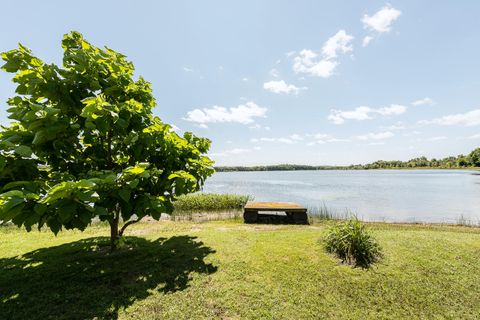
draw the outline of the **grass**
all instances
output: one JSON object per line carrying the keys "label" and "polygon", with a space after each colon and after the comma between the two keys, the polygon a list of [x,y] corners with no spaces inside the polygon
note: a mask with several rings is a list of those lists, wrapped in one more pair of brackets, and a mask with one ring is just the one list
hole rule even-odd
{"label": "grass", "polygon": [[307,208],[308,216],[309,214],[309,219],[311,223],[320,222],[324,220],[342,220],[351,218],[356,216],[355,214],[346,209],[344,212],[340,212],[331,208],[327,207],[325,203],[317,206],[311,206]]}
{"label": "grass", "polygon": [[92,226],[84,232],[66,231],[56,237],[48,232],[27,232],[11,227],[0,227],[0,319],[279,319],[433,319],[477,319],[480,312],[480,263],[480,229],[469,227],[371,223],[367,226],[383,248],[384,258],[370,269],[351,268],[326,252],[320,242],[333,222],[325,221],[309,226],[271,225],[245,225],[237,221],[216,221],[203,223],[163,221],[138,223],[127,232],[128,246],[112,254],[108,254],[108,228],[101,225]]}
{"label": "grass", "polygon": [[324,240],[324,244],[327,251],[334,254],[344,262],[356,266],[366,268],[370,267],[373,263],[377,262],[382,258],[381,248],[375,239],[366,227],[366,224],[354,218],[352,218],[336,224],[329,229]]}
{"label": "grass", "polygon": [[456,221],[457,226],[458,225],[465,226],[469,226],[473,227],[480,226],[480,220],[478,220],[476,221],[470,218],[468,218],[462,214],[463,215],[460,215]]}
{"label": "grass", "polygon": [[244,195],[228,194],[202,193],[196,193],[181,196],[175,201],[174,208],[174,215],[179,215],[202,212],[215,212],[232,210],[235,211],[240,210],[246,205],[247,201],[252,199],[252,197]]}

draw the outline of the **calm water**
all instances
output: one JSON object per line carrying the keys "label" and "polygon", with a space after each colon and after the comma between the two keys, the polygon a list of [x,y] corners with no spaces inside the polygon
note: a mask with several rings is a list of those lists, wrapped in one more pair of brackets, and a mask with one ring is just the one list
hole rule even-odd
{"label": "calm water", "polygon": [[405,221],[446,222],[458,222],[461,216],[476,223],[480,223],[480,173],[473,171],[447,170],[389,170],[363,171],[281,171],[259,172],[221,172],[208,179],[203,192],[247,194],[253,196],[258,201],[290,201],[300,203],[308,207],[325,205],[336,212],[343,213],[348,210],[365,220]]}

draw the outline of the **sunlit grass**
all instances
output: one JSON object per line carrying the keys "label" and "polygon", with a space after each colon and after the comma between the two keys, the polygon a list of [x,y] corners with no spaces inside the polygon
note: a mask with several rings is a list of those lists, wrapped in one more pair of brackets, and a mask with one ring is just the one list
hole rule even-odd
{"label": "sunlit grass", "polygon": [[109,227],[98,225],[81,232],[63,231],[56,237],[48,231],[27,233],[13,227],[0,227],[0,319],[83,319],[87,318],[152,319],[402,319],[477,319],[480,312],[480,265],[478,259],[480,252],[480,229],[473,227],[368,223],[368,228],[381,246],[384,258],[369,269],[352,268],[324,250],[320,240],[325,238],[326,232],[335,221],[322,221],[310,226],[288,225],[245,225],[237,220],[198,223],[186,221],[141,222],[127,231],[127,246],[112,255],[107,252]]}

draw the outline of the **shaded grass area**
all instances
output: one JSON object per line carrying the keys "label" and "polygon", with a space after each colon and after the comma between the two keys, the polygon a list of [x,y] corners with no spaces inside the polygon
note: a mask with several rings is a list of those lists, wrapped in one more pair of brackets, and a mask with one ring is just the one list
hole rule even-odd
{"label": "shaded grass area", "polygon": [[476,319],[480,313],[480,264],[480,229],[448,226],[392,225],[380,223],[367,224],[369,229],[382,246],[384,258],[371,269],[351,268],[326,252],[320,242],[331,222],[327,221],[310,226],[268,225],[246,225],[233,221],[218,221],[202,223],[164,221],[134,225],[128,233],[129,246],[110,255],[102,247],[109,228],[96,226],[84,232],[65,232],[56,237],[47,232],[26,233],[11,227],[0,228],[0,319],[81,319],[94,317],[112,319],[315,319],[322,318],[345,319],[440,318],[453,319]]}

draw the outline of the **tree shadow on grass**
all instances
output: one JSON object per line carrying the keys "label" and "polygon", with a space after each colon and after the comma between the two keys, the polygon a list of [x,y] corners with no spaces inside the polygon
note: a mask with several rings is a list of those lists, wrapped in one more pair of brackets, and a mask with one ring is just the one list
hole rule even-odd
{"label": "tree shadow on grass", "polygon": [[113,253],[107,253],[108,238],[90,238],[54,247],[39,249],[18,257],[0,259],[0,319],[117,319],[119,310],[129,306],[138,300],[146,299],[155,290],[165,294],[187,288],[192,272],[208,274],[214,273],[217,268],[203,259],[215,251],[189,236],[175,236],[170,238],[161,238],[151,241],[135,237],[127,237],[128,246]]}

